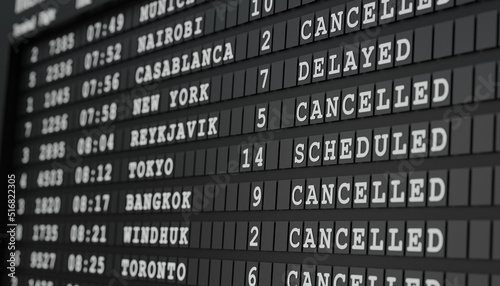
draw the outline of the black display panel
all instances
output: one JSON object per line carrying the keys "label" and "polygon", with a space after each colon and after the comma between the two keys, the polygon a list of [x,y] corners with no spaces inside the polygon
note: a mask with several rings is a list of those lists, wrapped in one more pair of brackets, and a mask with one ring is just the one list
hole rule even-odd
{"label": "black display panel", "polygon": [[5,37],[0,47],[1,160],[5,194],[2,236],[4,261],[2,285],[57,286],[131,285],[366,286],[500,286],[500,0],[161,0],[137,1],[81,0],[18,0],[2,4],[2,32]]}

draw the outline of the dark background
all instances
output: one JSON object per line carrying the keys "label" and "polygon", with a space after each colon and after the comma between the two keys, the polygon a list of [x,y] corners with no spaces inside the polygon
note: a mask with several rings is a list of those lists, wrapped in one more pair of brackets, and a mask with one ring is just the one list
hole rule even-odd
{"label": "dark background", "polygon": [[[10,155],[13,149],[14,115],[16,100],[16,92],[14,88],[16,81],[16,44],[12,45],[9,36],[12,29],[12,24],[16,17],[13,12],[15,0],[0,0],[0,159],[0,169],[2,176],[0,187],[6,192],[6,175],[9,174]],[[411,267],[417,269],[431,269],[435,267],[441,270],[468,271],[500,271],[500,262],[487,261],[471,263],[466,260],[431,260],[423,258],[407,259],[401,265],[399,259],[394,257],[345,256],[331,255],[329,259],[321,264],[363,265],[367,267]],[[337,220],[356,220],[397,218],[402,219],[483,219],[487,217],[499,216],[497,207],[469,209],[466,213],[461,209],[409,209],[357,210],[335,210],[333,213]],[[294,176],[301,177],[308,175],[312,177],[327,176],[332,173],[353,175],[397,170],[399,162],[394,161],[361,166],[355,165],[324,167],[310,169],[278,171],[242,175],[238,180],[245,181],[275,179],[287,179]],[[380,126],[388,126],[394,123],[395,119],[414,122],[440,118],[443,110],[429,110],[421,113],[410,112],[403,115],[393,115],[341,123],[342,128],[352,130],[362,129],[373,124]],[[500,154],[449,158],[445,160],[430,159],[417,169],[425,170],[442,168],[483,166],[500,162]],[[231,213],[232,220],[248,220],[250,216],[257,220],[291,220],[295,218],[302,220],[323,220],[330,219],[321,211],[304,211],[287,211],[268,213]],[[441,70],[444,61],[446,68],[468,64],[476,60],[482,62],[489,59],[498,49],[492,51],[472,54],[467,56],[449,58],[442,62],[429,62],[404,68],[403,73],[416,74],[430,70]],[[232,251],[220,253],[217,259],[233,259],[237,256],[246,260],[262,260],[278,262],[298,262],[308,255],[304,253],[282,253],[242,252]],[[337,81],[344,86],[355,86],[359,80],[373,82],[385,77],[400,77],[401,69],[348,78]],[[400,28],[410,29],[441,21],[440,15],[432,15],[407,22],[391,24]],[[320,132],[325,128],[324,124],[312,127],[286,130],[281,134],[277,134],[277,139]],[[326,82],[313,87],[309,86],[274,93],[274,98],[292,97],[303,93],[306,89],[310,92],[315,89],[325,90]],[[314,50],[321,46],[325,47],[332,44],[332,39],[287,52],[289,57],[304,54],[304,49],[312,48]],[[197,220],[223,221],[228,219],[225,213],[211,213],[204,217]],[[5,234],[6,202],[2,199],[0,209],[2,214],[0,233]],[[456,13],[457,17],[472,14],[467,7],[460,7],[446,13]],[[201,250],[187,250],[188,256],[212,256],[213,252],[208,252]],[[477,113],[498,112],[500,104],[496,102]],[[270,57],[262,57],[258,59],[237,64],[241,66],[269,61]],[[264,24],[259,21],[246,25],[244,29],[253,29]],[[262,98],[245,98],[247,103],[254,104],[262,100]],[[0,272],[4,280],[1,284],[8,286],[3,265]],[[73,22],[87,18],[88,14],[82,13]],[[56,26],[60,26],[69,20],[57,16],[61,20]],[[355,33],[347,36],[342,36],[342,40],[351,39]],[[299,15],[305,14],[300,9],[292,13]],[[219,144],[219,139],[207,143],[212,145]],[[5,252],[2,252],[2,265],[5,264]],[[67,1],[70,9],[75,1]],[[227,70],[234,69],[235,65],[224,68]],[[102,11],[109,5],[97,8]],[[231,103],[225,102],[225,108]],[[235,141],[245,137],[231,139]],[[31,13],[38,8],[31,8]],[[133,220],[143,219],[143,217],[138,217]],[[112,2],[110,1],[93,1],[97,2]],[[206,37],[206,41],[210,41],[210,37]],[[2,250],[6,249],[2,242]],[[392,32],[390,27],[387,32]],[[151,248],[147,251],[155,251]]]}

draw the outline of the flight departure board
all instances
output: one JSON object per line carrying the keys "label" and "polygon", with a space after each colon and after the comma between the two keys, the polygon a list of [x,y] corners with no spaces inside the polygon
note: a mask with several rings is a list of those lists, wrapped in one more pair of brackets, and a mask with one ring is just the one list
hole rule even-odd
{"label": "flight departure board", "polygon": [[500,0],[150,0],[134,1],[86,0],[4,0],[0,22],[3,29],[0,58],[0,95],[4,204],[2,285],[53,286],[140,285],[267,286],[500,286]]}

